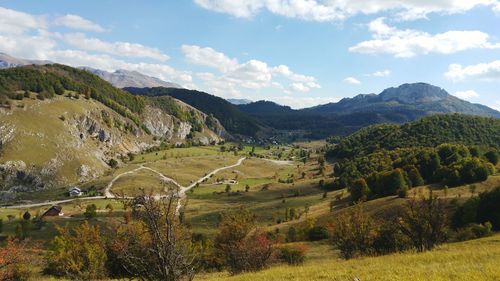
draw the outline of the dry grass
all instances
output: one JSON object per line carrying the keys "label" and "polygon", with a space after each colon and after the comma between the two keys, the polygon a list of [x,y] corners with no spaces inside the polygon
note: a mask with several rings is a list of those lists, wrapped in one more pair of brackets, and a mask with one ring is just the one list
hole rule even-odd
{"label": "dry grass", "polygon": [[197,280],[229,280],[233,281],[258,280],[281,280],[285,281],[298,280],[306,280],[310,281],[321,280],[352,281],[355,277],[362,281],[368,280],[373,281],[425,281],[429,280],[438,281],[452,280],[459,281],[500,280],[500,235],[491,237],[459,243],[446,244],[430,252],[420,253],[410,252],[377,257],[360,258],[347,261],[337,259],[321,260],[323,261],[314,260],[298,267],[284,266],[277,266],[261,272],[243,274],[235,276],[230,276],[226,273],[209,274],[198,276]]}

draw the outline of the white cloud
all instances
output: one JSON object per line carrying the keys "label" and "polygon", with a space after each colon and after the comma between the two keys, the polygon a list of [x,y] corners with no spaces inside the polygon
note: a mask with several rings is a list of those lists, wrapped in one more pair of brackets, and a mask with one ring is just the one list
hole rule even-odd
{"label": "white cloud", "polygon": [[[16,57],[29,59],[48,60],[73,66],[85,66],[110,71],[114,71],[118,69],[134,70],[167,81],[172,81],[181,84],[190,84],[192,80],[191,72],[177,70],[165,64],[143,63],[131,63],[114,56],[131,57],[146,57],[164,61],[169,58],[157,49],[144,46],[140,44],[120,42],[109,43],[93,38],[89,38],[84,34],[55,33],[51,32],[43,17],[6,9],[0,7],[0,51]],[[74,39],[75,49],[67,49],[62,42],[70,43],[64,39]],[[89,53],[81,50],[94,51]]]}
{"label": "white cloud", "polygon": [[353,77],[348,77],[343,80],[346,83],[354,85],[358,85],[362,83],[357,79]]}
{"label": "white cloud", "polygon": [[39,16],[34,16],[26,13],[20,12],[13,10],[0,7],[0,33],[7,34],[12,34],[16,35],[21,34],[28,30],[32,29],[37,30],[42,30],[46,28],[46,23],[43,17]]}
{"label": "white cloud", "polygon": [[326,21],[343,20],[349,17],[359,14],[375,14],[385,12],[389,12],[394,13],[397,18],[405,20],[411,20],[421,18],[425,18],[429,13],[451,14],[464,12],[478,6],[490,6],[494,9],[498,9],[499,5],[497,0],[438,0],[430,1],[408,0],[359,0],[355,1],[337,0],[193,0],[200,6],[206,9],[218,12],[225,13],[242,18],[248,18],[253,16],[263,10],[270,12],[277,15],[311,21]]}
{"label": "white cloud", "polygon": [[479,97],[479,95],[476,91],[472,90],[468,90],[464,91],[458,91],[453,94],[455,96],[461,99],[468,100]]}
{"label": "white cloud", "polygon": [[498,111],[500,111],[500,100],[496,100],[495,102],[496,103],[490,106],[490,107]]}
{"label": "white cloud", "polygon": [[[0,52],[6,53],[15,57],[36,59],[45,60],[50,59],[49,52],[58,45],[57,43],[45,34],[29,35],[14,35],[2,34],[0,31]],[[36,45],[36,48],[32,47]]]}
{"label": "white cloud", "polygon": [[368,75],[368,76],[379,77],[386,77],[390,75],[391,74],[391,70],[385,69],[386,70],[377,71],[373,73]]}
{"label": "white cloud", "polygon": [[293,81],[300,82],[304,82],[313,83],[317,80],[314,77],[305,75],[297,74],[291,71],[288,66],[284,65],[280,65],[276,67],[274,67],[270,70],[275,74],[278,74],[283,76]]}
{"label": "white cloud", "polygon": [[[267,88],[277,89],[287,94],[291,91],[304,93],[316,88],[321,88],[314,77],[295,73],[289,69],[287,65],[270,66],[265,62],[253,59],[243,63],[238,62],[236,58],[231,58],[223,53],[208,47],[202,47],[194,45],[183,45],[181,49],[189,63],[205,66],[219,71],[221,75],[217,75],[207,72],[199,73],[195,76],[204,81],[205,89],[218,95],[229,97],[238,97],[241,93],[241,89],[251,89],[253,90]],[[275,80],[288,80],[294,82],[287,88],[283,87],[280,83]]]}
{"label": "white cloud", "polygon": [[449,65],[448,70],[444,75],[449,79],[454,81],[458,81],[466,79],[474,79],[490,81],[496,80],[500,80],[500,60],[498,60],[488,63],[482,63],[474,65],[465,66],[465,67],[459,64],[453,64]]}
{"label": "white cloud", "polygon": [[238,62],[236,59],[232,59],[220,52],[218,52],[211,48],[207,47],[203,48],[195,45],[182,45],[181,49],[184,55],[189,62],[193,64],[201,65],[217,69],[220,71],[225,73],[238,67]]}
{"label": "white cloud", "polygon": [[90,54],[83,51],[75,50],[55,50],[50,52],[50,56],[53,61],[74,66],[87,66],[108,71],[114,71],[118,69],[123,69],[133,71],[137,71],[146,75],[159,78],[166,81],[177,81],[181,83],[190,82],[192,81],[192,77],[189,72],[179,71],[167,65],[163,64],[137,63],[130,63],[104,54],[98,55]]}
{"label": "white cloud", "polygon": [[90,38],[82,33],[67,33],[62,36],[65,42],[70,45],[79,49],[101,52],[118,56],[131,57],[137,57],[150,58],[161,61],[165,61],[169,59],[169,57],[158,49],[145,46],[141,44],[125,42],[106,42],[96,38]]}
{"label": "white cloud", "polygon": [[301,83],[293,83],[290,85],[290,89],[295,92],[303,92],[303,93],[311,91],[310,90],[310,88]]}
{"label": "white cloud", "polygon": [[389,26],[384,23],[384,18],[379,18],[369,23],[369,29],[372,33],[373,39],[361,42],[354,46],[349,48],[349,52],[354,52],[368,54],[388,54],[404,58],[412,57],[421,54],[437,53],[444,54],[449,54],[471,49],[487,49],[500,48],[500,43],[491,43],[489,35],[480,31],[449,31],[433,35],[425,32],[410,29],[402,30]]}
{"label": "white cloud", "polygon": [[103,32],[106,30],[98,24],[74,14],[67,14],[67,15],[60,17],[56,18],[54,22],[56,25],[63,26],[73,29],[79,30],[99,32]]}

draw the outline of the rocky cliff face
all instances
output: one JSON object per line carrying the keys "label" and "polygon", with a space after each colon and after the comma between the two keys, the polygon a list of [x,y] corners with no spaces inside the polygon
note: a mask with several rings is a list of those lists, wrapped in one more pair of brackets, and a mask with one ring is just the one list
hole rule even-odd
{"label": "rocky cliff face", "polygon": [[185,142],[189,134],[192,141],[207,144],[220,141],[226,133],[217,121],[213,131],[204,125],[206,115],[197,110],[195,115],[202,126],[201,132],[193,132],[191,123],[179,119],[152,105],[148,105],[140,117],[142,127],[137,125],[131,120],[120,115],[97,101],[81,99],[70,99],[66,97],[57,97],[50,100],[41,101],[33,100],[13,101],[13,105],[10,109],[0,108],[0,200],[11,200],[19,192],[36,191],[48,188],[65,186],[91,180],[104,174],[109,168],[107,164],[111,158],[119,161],[120,156],[130,153],[138,153],[163,142],[178,144]]}

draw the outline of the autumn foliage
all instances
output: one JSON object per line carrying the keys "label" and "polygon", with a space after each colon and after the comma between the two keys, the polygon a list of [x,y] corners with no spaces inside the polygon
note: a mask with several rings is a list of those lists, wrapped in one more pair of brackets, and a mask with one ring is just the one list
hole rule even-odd
{"label": "autumn foliage", "polygon": [[0,280],[27,280],[29,273],[29,268],[38,262],[38,257],[40,250],[37,244],[33,243],[29,240],[9,239],[5,247],[0,247]]}

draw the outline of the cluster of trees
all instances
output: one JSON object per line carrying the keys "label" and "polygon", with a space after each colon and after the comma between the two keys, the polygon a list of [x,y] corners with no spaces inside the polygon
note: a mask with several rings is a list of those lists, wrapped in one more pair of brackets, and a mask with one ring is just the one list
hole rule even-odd
{"label": "cluster of trees", "polygon": [[462,205],[456,211],[452,218],[452,224],[453,228],[458,229],[466,227],[472,224],[484,224],[488,223],[491,225],[491,229],[496,231],[500,230],[500,186],[489,192],[485,192],[470,198]]}
{"label": "cluster of trees", "polygon": [[484,117],[455,114],[449,115],[434,115],[423,118],[417,121],[408,123],[403,125],[376,125],[364,128],[349,136],[341,139],[334,139],[339,143],[327,152],[328,157],[344,158],[347,157],[363,157],[369,154],[382,150],[393,150],[399,148],[428,147],[434,147],[443,143],[458,143],[468,145],[483,145],[498,148],[500,141],[500,119]]}
{"label": "cluster of trees", "polygon": [[41,253],[41,249],[39,244],[29,240],[30,239],[8,238],[5,245],[0,248],[0,280],[16,280],[23,281],[31,280],[30,278],[33,274],[33,267],[38,266],[39,262],[35,257]]}
{"label": "cluster of trees", "polygon": [[[447,216],[448,205],[431,193],[429,197],[409,200],[396,217],[380,220],[368,214],[360,203],[337,215],[328,227],[317,224],[313,218],[291,227],[283,234],[278,230],[266,233],[256,227],[256,217],[245,209],[221,214],[217,233],[213,239],[200,234],[192,234],[177,209],[178,197],[171,196],[158,199],[145,195],[124,201],[125,211],[122,221],[117,221],[102,228],[98,225],[92,225],[87,221],[74,228],[59,228],[59,234],[51,242],[44,256],[43,266],[45,273],[77,280],[97,280],[107,278],[126,278],[144,280],[191,280],[198,271],[227,270],[233,274],[261,270],[280,260],[294,266],[303,263],[308,248],[300,244],[281,246],[280,242],[315,241],[329,238],[331,242],[340,252],[342,257],[348,259],[364,255],[379,255],[408,250],[427,251],[448,240],[464,240],[488,235],[492,229],[500,229],[498,214],[500,210],[500,187],[472,198],[456,210],[450,222]],[[10,239],[5,248],[0,249],[0,278],[26,280],[30,277],[30,268],[37,263],[36,257],[40,251],[38,246],[25,239]],[[87,212],[93,212],[92,208],[87,208]]]}
{"label": "cluster of trees", "polygon": [[114,87],[109,83],[86,71],[77,69],[67,66],[56,64],[51,65],[36,65],[14,68],[0,70],[0,95],[6,95],[13,99],[16,91],[28,91],[43,94],[46,99],[55,96],[64,94],[65,90],[77,92],[83,94],[87,97],[92,97],[104,103],[115,103],[124,107],[134,113],[140,113],[144,109],[145,101],[143,98],[134,96]]}
{"label": "cluster of trees", "polygon": [[348,259],[358,256],[365,255],[384,254],[412,249],[419,251],[431,250],[436,246],[446,241],[447,237],[447,220],[444,202],[431,195],[429,198],[415,199],[409,201],[407,205],[403,209],[398,217],[392,220],[379,221],[367,213],[361,204],[356,205],[342,214],[338,215],[332,224],[331,229],[331,240],[335,247],[339,249],[343,258]]}
{"label": "cluster of trees", "polygon": [[420,252],[430,250],[438,245],[447,241],[462,241],[490,235],[492,230],[500,230],[500,187],[489,192],[485,192],[476,197],[472,197],[466,202],[455,210],[450,219],[448,215],[449,206],[442,200],[430,193],[430,197],[414,198],[408,201],[400,211],[398,215],[391,219],[379,220],[368,214],[364,209],[362,203],[357,204],[345,212],[337,216],[331,225],[330,233],[332,242],[340,251],[342,256],[347,259],[363,255],[385,254],[413,249]]}
{"label": "cluster of trees", "polygon": [[349,187],[355,201],[372,197],[393,195],[398,194],[404,197],[408,188],[434,183],[439,183],[452,187],[486,180],[488,176],[496,172],[495,166],[498,162],[498,151],[494,148],[484,148],[473,146],[469,147],[459,144],[442,144],[434,148],[403,148],[390,151],[380,151],[361,157],[340,160],[334,167],[334,174],[337,178],[334,183],[333,187]]}
{"label": "cluster of trees", "polygon": [[83,280],[99,280],[107,277],[122,278],[137,278],[141,280],[178,280],[185,278],[191,280],[194,273],[194,259],[197,248],[192,241],[190,233],[181,221],[177,211],[177,198],[173,196],[156,200],[151,196],[141,196],[124,202],[127,210],[124,216],[124,221],[114,223],[102,230],[98,225],[92,225],[87,222],[73,229],[59,228],[59,234],[51,242],[45,258],[45,272],[52,275]]}
{"label": "cluster of trees", "polygon": [[274,262],[280,259],[291,264],[303,263],[305,249],[298,247],[288,247],[282,251],[276,245],[276,241],[267,233],[256,229],[255,218],[251,213],[243,209],[221,215],[217,233],[214,239],[210,239],[200,234],[192,234],[183,220],[183,216],[177,211],[178,197],[172,196],[156,199],[152,196],[140,196],[124,202],[126,209],[124,221],[116,222],[104,228],[85,222],[79,226],[71,229],[59,228],[59,233],[50,244],[44,260],[44,267],[47,274],[74,279],[95,280],[106,278],[136,278],[142,280],[191,280],[199,270],[227,270],[233,274],[264,269]]}

